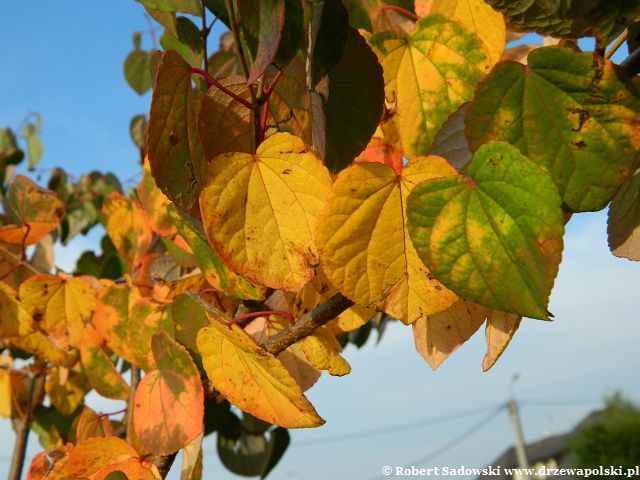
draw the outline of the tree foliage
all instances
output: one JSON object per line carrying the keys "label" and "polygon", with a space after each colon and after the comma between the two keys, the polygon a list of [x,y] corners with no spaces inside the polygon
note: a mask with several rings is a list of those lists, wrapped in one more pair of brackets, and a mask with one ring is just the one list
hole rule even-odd
{"label": "tree foliage", "polygon": [[[219,457],[232,472],[265,478],[289,446],[288,428],[318,427],[325,422],[305,395],[322,373],[345,376],[351,368],[340,352],[349,342],[360,347],[371,332],[396,319],[413,328],[416,349],[434,369],[484,325],[487,351],[481,367],[488,371],[505,350],[524,317],[547,320],[549,299],[562,257],[564,226],[574,213],[610,208],[609,237],[613,254],[638,261],[640,109],[636,59],[615,66],[604,46],[640,18],[638,2],[452,0],[330,0],[206,1],[137,0],[163,30],[159,45],[144,51],[141,31],[133,35],[133,49],[124,62],[124,78],[139,95],[152,89],[150,112],[131,119],[131,138],[140,151],[141,178],[136,189],[127,189],[110,173],[93,172],[76,179],[55,168],[45,189],[20,171],[26,148],[30,170],[42,157],[41,118],[33,113],[25,120],[20,141],[9,127],[0,132],[0,415],[12,419],[20,443],[30,427],[37,431],[45,451],[33,458],[27,478],[164,478],[178,451],[183,451],[182,480],[202,478],[202,438],[216,431]],[[82,253],[73,272],[57,269],[52,248],[100,226],[106,231],[99,250]],[[120,417],[93,411],[84,401],[90,390],[125,404]],[[543,46],[507,44],[524,31],[556,36]],[[212,14],[228,28],[214,54],[208,50]],[[596,35],[595,51],[580,52],[575,39]],[[18,455],[11,472],[16,479],[23,461]],[[631,57],[639,48],[630,35]]]}

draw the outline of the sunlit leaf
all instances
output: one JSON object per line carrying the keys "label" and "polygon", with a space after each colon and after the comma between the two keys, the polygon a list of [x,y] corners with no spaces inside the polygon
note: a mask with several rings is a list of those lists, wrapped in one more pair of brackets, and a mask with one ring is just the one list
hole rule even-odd
{"label": "sunlit leaf", "polygon": [[90,438],[101,438],[113,436],[113,430],[108,417],[101,417],[89,407],[84,407],[77,420],[75,435],[75,443],[80,443]]}
{"label": "sunlit leaf", "polygon": [[609,62],[605,62],[600,80],[595,77],[592,55],[558,47],[548,47],[535,50],[528,56],[528,67],[511,61],[499,64],[479,87],[466,115],[467,135],[472,152],[490,140],[506,141],[517,147],[531,160],[547,168],[561,192],[564,203],[573,211],[588,211],[601,209],[609,202],[622,183],[635,170],[640,144],[640,99],[618,79],[614,66]]}
{"label": "sunlit leaf", "polygon": [[403,160],[402,153],[396,150],[395,146],[388,142],[384,136],[381,129],[379,128],[371,139],[367,146],[358,157],[356,157],[355,162],[359,163],[374,162],[386,164],[399,174],[400,174],[403,166]]}
{"label": "sunlit leaf", "polygon": [[497,361],[508,345],[519,326],[521,321],[521,317],[516,315],[492,310],[487,317],[485,336],[487,347],[487,351],[482,364],[483,371],[489,370]]}
{"label": "sunlit leaf", "polygon": [[490,69],[489,54],[479,38],[460,24],[436,13],[421,19],[407,38],[395,32],[385,32],[374,35],[370,41],[379,57],[384,71],[385,86],[387,99],[395,103],[397,120],[405,156],[410,158],[427,153],[437,133],[450,115],[463,103],[471,99],[475,85]]}
{"label": "sunlit leaf", "polygon": [[346,296],[358,304],[381,309],[409,324],[422,316],[439,312],[447,308],[457,299],[456,295],[445,288],[434,278],[420,260],[409,238],[406,222],[406,198],[415,185],[425,180],[455,174],[455,170],[439,157],[418,157],[404,167],[400,176],[387,165],[372,163],[355,165],[343,171],[337,178],[330,198],[318,224],[316,234],[324,270],[331,282]]}
{"label": "sunlit leaf", "polygon": [[219,318],[211,318],[213,324],[200,330],[197,341],[207,375],[215,387],[225,398],[238,407],[265,421],[289,428],[315,427],[324,423],[302,392],[299,386],[279,360],[263,349],[246,333],[236,325],[224,324]]}
{"label": "sunlit leaf", "polygon": [[505,22],[502,15],[494,10],[483,0],[434,0],[430,9],[431,13],[439,13],[451,19],[458,21],[463,25],[471,32],[475,33],[482,41],[486,45],[491,65],[496,64],[500,59],[505,47],[506,35],[506,31]]}
{"label": "sunlit leaf", "polygon": [[0,282],[0,335],[2,338],[19,337],[24,336],[33,331],[34,327],[32,317],[17,300],[17,293],[10,287],[2,282]]}
{"label": "sunlit leaf", "polygon": [[63,202],[51,191],[40,187],[28,178],[18,174],[13,180],[9,188],[6,200],[10,219],[13,225],[5,225],[0,227],[0,241],[13,244],[23,244],[27,246],[37,243],[46,235],[57,227],[62,219],[65,211]]}
{"label": "sunlit leaf", "polygon": [[13,364],[12,358],[8,355],[0,354],[0,417],[7,418],[11,418],[12,409],[11,408],[12,401],[11,400],[12,395],[11,390],[10,376],[9,371]]}
{"label": "sunlit leaf", "polygon": [[[289,372],[304,392],[313,386],[321,375],[320,371],[310,364],[299,343],[294,343],[282,352],[276,357]],[[274,335],[288,325],[288,322],[280,317],[274,315],[267,317],[258,317],[251,321],[245,328],[245,332],[252,336],[257,343],[263,343],[268,338]]]}
{"label": "sunlit leaf", "polygon": [[148,253],[153,233],[149,225],[143,215],[142,210],[135,201],[126,199],[123,195],[117,192],[113,192],[106,197],[103,204],[102,211],[105,217],[105,228],[113,244],[130,268],[138,264],[142,258]]}
{"label": "sunlit leaf", "polygon": [[440,365],[446,359],[475,333],[485,321],[489,309],[474,304],[463,299],[460,299],[448,309],[439,313],[419,318],[413,325],[414,342],[417,351],[429,364],[433,370],[437,369]]}
{"label": "sunlit leaf", "polygon": [[133,411],[133,424],[139,441],[151,452],[161,455],[166,455],[174,452],[187,445],[203,432],[204,398],[199,372],[185,348],[173,340],[164,331],[152,336],[151,348],[157,369],[147,373],[136,390]]}
{"label": "sunlit leaf", "polygon": [[46,391],[49,398],[54,407],[64,415],[68,416],[74,413],[74,412],[82,402],[86,393],[90,390],[86,377],[72,369],[68,371],[66,378],[62,379],[60,375],[62,367],[58,367],[49,373],[45,386]]}
{"label": "sunlit leaf", "polygon": [[467,169],[469,178],[457,175],[426,181],[416,187],[408,198],[407,205],[410,235],[418,254],[435,277],[459,295],[485,306],[534,318],[549,319],[547,304],[561,258],[563,244],[564,222],[558,194],[548,173],[522,155],[514,146],[498,143],[489,143],[477,151]]}
{"label": "sunlit leaf", "polygon": [[228,295],[241,299],[262,299],[264,295],[264,289],[251,283],[247,280],[231,271],[209,244],[204,237],[204,231],[201,232],[202,236],[189,224],[185,221],[184,217],[178,214],[174,207],[169,207],[168,213],[184,239],[191,249],[202,272],[210,285]]}
{"label": "sunlit leaf", "polygon": [[79,347],[84,331],[85,324],[89,322],[95,309],[97,292],[93,285],[82,277],[72,277],[64,279],[58,276],[42,274],[30,278],[21,284],[19,293],[22,305],[38,325],[42,329],[61,347],[72,346]]}
{"label": "sunlit leaf", "polygon": [[140,480],[161,480],[162,478],[156,466],[142,461],[138,458],[128,458],[128,459],[113,463],[104,467],[92,477],[92,480],[118,480],[122,478]]}
{"label": "sunlit leaf", "polygon": [[71,451],[68,458],[67,465],[68,473],[73,477],[85,478],[90,477],[105,467],[113,463],[129,459],[138,457],[137,451],[128,443],[124,440],[114,436],[103,438],[90,438],[77,444]]}
{"label": "sunlit leaf", "polygon": [[65,446],[58,446],[39,453],[34,456],[31,462],[26,478],[28,480],[40,480],[44,478],[48,480],[68,480],[69,476],[66,465],[68,460],[68,456],[70,451],[73,447],[70,443]]}
{"label": "sunlit leaf", "polygon": [[203,432],[197,436],[187,445],[183,449],[181,475],[179,480],[196,480],[202,478],[201,472],[202,468],[202,448]]}
{"label": "sunlit leaf", "polygon": [[347,361],[340,355],[342,349],[336,338],[326,326],[322,326],[315,330],[313,334],[304,338],[301,342],[302,350],[309,361],[312,365],[319,369],[328,371],[331,375],[338,376],[342,376],[350,373],[351,368]]}
{"label": "sunlit leaf", "polygon": [[637,170],[622,186],[614,198],[609,209],[608,226],[608,236],[609,246],[614,255],[636,261],[640,261],[640,170]]}
{"label": "sunlit leaf", "polygon": [[314,238],[315,223],[327,197],[331,182],[330,175],[317,156],[298,138],[285,133],[270,136],[261,144],[255,155],[237,153],[218,156],[211,162],[207,182],[201,194],[200,205],[208,238],[216,251],[233,270],[251,280],[270,287],[296,291],[313,277],[313,269],[309,266],[319,263]]}
{"label": "sunlit leaf", "polygon": [[79,347],[81,361],[87,378],[92,387],[100,394],[108,398],[123,400],[128,399],[130,392],[128,385],[115,367],[109,356],[104,350],[102,344],[102,338],[92,326],[87,326],[84,331]]}
{"label": "sunlit leaf", "polygon": [[156,185],[151,173],[148,162],[145,162],[143,169],[143,175],[141,180],[137,187],[137,191],[143,213],[149,225],[154,232],[164,237],[169,236],[176,232],[176,228],[168,214],[167,210],[170,203],[168,199]]}

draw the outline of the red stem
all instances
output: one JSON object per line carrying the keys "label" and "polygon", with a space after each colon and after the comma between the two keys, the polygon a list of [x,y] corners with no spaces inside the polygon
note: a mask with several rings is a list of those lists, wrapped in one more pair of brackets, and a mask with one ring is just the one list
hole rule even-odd
{"label": "red stem", "polygon": [[22,261],[26,261],[26,241],[31,229],[31,227],[29,223],[23,223],[23,224],[26,228],[21,244],[21,257]]}
{"label": "red stem", "polygon": [[209,87],[214,86],[240,103],[248,109],[252,111],[253,106],[246,100],[236,94],[227,88],[219,82],[211,75],[207,72],[201,69],[192,66],[191,71],[192,74],[198,74],[202,76],[206,81]]}
{"label": "red stem", "polygon": [[415,20],[415,21],[419,20],[419,17],[413,13],[401,7],[393,5],[387,5],[385,4],[381,7],[385,10],[392,10],[398,12]]}
{"label": "red stem", "polygon": [[291,313],[286,311],[259,311],[257,312],[253,312],[236,317],[228,323],[231,325],[234,325],[242,321],[260,316],[273,315],[281,316],[282,317],[286,317],[290,323],[293,323],[293,317]]}
{"label": "red stem", "polygon": [[270,97],[273,92],[276,85],[279,80],[283,75],[283,71],[279,70],[271,82],[268,88],[264,92],[264,98],[265,100],[262,108],[262,112],[260,129],[258,143],[261,143],[264,139],[266,131],[266,127],[269,108],[270,102]]}

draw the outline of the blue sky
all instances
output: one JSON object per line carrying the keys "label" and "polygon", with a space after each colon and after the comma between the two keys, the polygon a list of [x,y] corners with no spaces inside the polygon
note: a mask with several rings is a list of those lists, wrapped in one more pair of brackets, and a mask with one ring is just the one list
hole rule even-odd
{"label": "blue sky", "polygon": [[[327,422],[321,429],[292,432],[292,445],[271,477],[277,479],[368,479],[380,476],[381,466],[483,466],[512,444],[513,435],[504,410],[471,436],[428,463],[419,465],[413,462],[445,445],[509,397],[513,373],[521,374],[513,390],[523,402],[521,410],[526,440],[533,441],[549,433],[563,433],[599,404],[602,396],[619,389],[635,400],[640,400],[638,340],[640,336],[637,264],[611,256],[606,245],[606,212],[576,215],[568,224],[564,257],[550,303],[555,322],[525,320],[503,357],[488,374],[480,371],[485,339],[480,331],[434,373],[414,350],[411,329],[398,324],[389,328],[378,347],[371,342],[360,351],[350,347],[344,352],[352,367],[352,374],[342,378],[324,377],[307,395]],[[133,115],[147,111],[151,96],[138,97],[126,84],[121,70],[124,59],[132,47],[131,33],[148,28],[141,6],[132,0],[116,0],[107,4],[74,0],[44,2],[11,2],[3,7],[3,68],[0,74],[0,126],[17,127],[29,110],[42,113],[45,155],[40,167],[47,169],[59,165],[76,175],[94,169],[115,171],[122,179],[138,173],[138,152],[129,139],[129,121]],[[364,435],[349,441],[335,441],[337,436],[443,417],[486,407],[486,411],[444,423],[380,435]],[[215,438],[205,439],[205,478],[235,478],[221,466],[215,453]],[[0,477],[6,476],[13,440],[8,421],[0,422]],[[60,264],[70,266],[78,253],[95,245],[95,236],[77,240],[60,258]],[[97,408],[108,412],[114,405],[93,395],[90,402]],[[40,450],[34,437],[29,444],[29,456]],[[216,48],[218,31],[213,31],[211,47]],[[149,48],[148,37],[143,39],[143,47]]]}

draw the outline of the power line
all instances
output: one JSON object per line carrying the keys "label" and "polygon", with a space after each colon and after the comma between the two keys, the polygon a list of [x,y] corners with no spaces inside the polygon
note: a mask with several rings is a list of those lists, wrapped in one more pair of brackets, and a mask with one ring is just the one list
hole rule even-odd
{"label": "power line", "polygon": [[[500,413],[507,405],[502,403],[499,407],[493,410],[479,421],[445,444],[413,462],[405,463],[403,464],[417,466],[422,465],[430,461],[455,447],[466,439],[471,435],[482,428]],[[379,476],[371,479],[372,480],[377,480],[387,478],[387,476]]]}
{"label": "power line", "polygon": [[[394,425],[334,436],[295,442],[290,446],[295,447],[302,447],[357,439],[367,436],[380,435],[387,434],[444,423],[465,418],[483,413],[489,410],[494,411],[497,406],[493,406],[478,408],[444,416],[434,417],[415,422]],[[499,406],[501,409],[504,405]]]}

